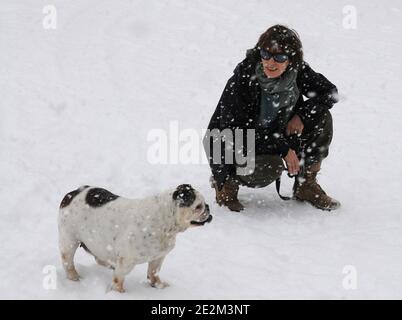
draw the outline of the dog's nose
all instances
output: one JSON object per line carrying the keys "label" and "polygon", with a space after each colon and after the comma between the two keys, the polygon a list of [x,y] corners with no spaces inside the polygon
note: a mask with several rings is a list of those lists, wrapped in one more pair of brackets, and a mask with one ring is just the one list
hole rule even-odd
{"label": "dog's nose", "polygon": [[209,214],[210,213],[209,206],[208,204],[205,204],[205,212]]}

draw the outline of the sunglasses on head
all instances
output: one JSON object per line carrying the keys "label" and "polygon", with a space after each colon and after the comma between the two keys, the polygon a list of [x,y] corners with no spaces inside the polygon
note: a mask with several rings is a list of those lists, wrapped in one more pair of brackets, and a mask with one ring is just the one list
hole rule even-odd
{"label": "sunglasses on head", "polygon": [[286,54],[281,53],[275,54],[270,53],[268,50],[264,49],[260,49],[260,54],[262,59],[267,60],[268,60],[271,58],[273,58],[276,62],[281,63],[282,63],[288,60],[289,58],[290,57]]}

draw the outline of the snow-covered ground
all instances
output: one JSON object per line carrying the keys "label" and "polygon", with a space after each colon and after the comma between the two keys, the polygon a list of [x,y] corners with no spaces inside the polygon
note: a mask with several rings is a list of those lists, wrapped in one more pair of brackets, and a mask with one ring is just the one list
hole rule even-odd
{"label": "snow-covered ground", "polygon": [[[306,298],[331,299],[402,298],[402,227],[400,191],[402,178],[401,105],[402,3],[398,0],[376,1],[261,1],[204,0],[194,1],[119,0],[31,1],[1,0],[0,5],[0,204],[0,299],[239,299]],[[262,32],[275,23],[283,23],[297,29],[303,42],[306,61],[338,86],[342,101],[333,108],[335,134],[329,158],[324,162],[320,182],[328,192],[342,202],[342,208],[332,213],[319,211],[306,204],[281,201],[272,186],[257,190],[241,188],[240,199],[246,206],[244,213],[232,213],[215,205],[213,191],[209,186],[209,167],[204,164],[185,164],[156,165],[148,162],[147,151],[152,143],[146,139],[150,130],[159,128],[168,131],[170,125],[178,120],[179,129],[193,129],[201,135],[234,68]],[[176,247],[167,257],[160,276],[172,285],[164,290],[151,289],[146,282],[146,265],[138,266],[126,279],[126,295],[105,291],[111,279],[111,271],[97,265],[81,248],[76,255],[77,269],[84,279],[77,283],[66,280],[61,266],[57,244],[57,218],[59,202],[65,193],[83,184],[100,186],[127,197],[143,197],[181,184],[190,183],[204,194],[210,204],[214,221],[203,228],[191,229],[178,236]],[[50,4],[57,8],[57,29],[47,30],[43,26],[43,8]],[[357,29],[344,29],[344,5],[354,5],[357,15]],[[45,289],[43,282],[47,265],[57,267],[57,290]],[[347,290],[343,285],[356,272],[356,288]],[[291,181],[284,178],[283,193],[290,193]]]}

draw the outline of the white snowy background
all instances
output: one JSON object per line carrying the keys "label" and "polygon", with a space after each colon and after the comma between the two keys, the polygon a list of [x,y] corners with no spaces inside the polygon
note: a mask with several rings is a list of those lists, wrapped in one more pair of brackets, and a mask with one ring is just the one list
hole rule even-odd
{"label": "white snowy background", "polygon": [[[347,299],[402,298],[401,137],[402,110],[401,106],[402,4],[400,0],[376,1],[307,1],[119,0],[45,0],[1,0],[0,8],[0,299]],[[322,212],[306,204],[281,201],[273,186],[257,190],[241,188],[239,197],[246,207],[243,213],[233,213],[215,204],[213,191],[209,186],[209,167],[204,164],[181,164],[155,165],[148,162],[147,151],[151,144],[146,138],[151,129],[158,128],[168,131],[170,121],[178,121],[180,130],[193,129],[200,134],[205,129],[227,80],[247,49],[255,45],[259,35],[274,23],[284,23],[297,30],[303,42],[306,62],[337,85],[342,99],[332,110],[335,131],[329,157],[324,163],[319,180],[325,190],[343,203],[337,212]],[[202,192],[210,204],[214,219],[211,224],[178,235],[176,247],[168,256],[161,270],[161,278],[169,282],[171,287],[161,290],[150,288],[146,281],[146,265],[137,266],[126,279],[127,293],[106,292],[112,272],[97,265],[81,248],[76,255],[77,268],[83,279],[77,283],[66,280],[60,262],[57,241],[58,206],[64,194],[84,184],[104,187],[119,195],[135,198],[150,195],[183,183],[189,183]],[[43,287],[44,269],[49,264],[57,269],[57,290],[47,290]],[[48,30],[43,27],[45,5],[54,5],[57,10],[57,28]],[[345,5],[354,5],[357,13],[357,29],[346,29],[343,25]],[[348,291],[343,286],[345,266],[353,266],[357,273],[357,288]],[[291,181],[284,178],[283,193],[290,193]]]}

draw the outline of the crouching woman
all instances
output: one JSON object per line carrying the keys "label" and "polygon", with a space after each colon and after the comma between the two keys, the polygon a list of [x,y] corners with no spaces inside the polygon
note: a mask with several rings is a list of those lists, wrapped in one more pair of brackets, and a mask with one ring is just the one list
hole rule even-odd
{"label": "crouching woman", "polygon": [[[332,210],[339,207],[340,203],[328,195],[317,182],[316,177],[321,167],[321,163],[327,156],[333,133],[332,117],[329,110],[337,100],[337,88],[323,75],[314,71],[303,59],[302,44],[296,32],[282,25],[274,25],[261,35],[256,46],[247,51],[246,58],[238,64],[227,84],[209,123],[208,132],[219,130],[221,132],[228,129],[232,131],[234,138],[236,129],[254,129],[255,137],[255,168],[251,174],[245,175],[237,174],[240,164],[228,160],[228,141],[220,141],[224,146],[218,160],[213,157],[216,144],[208,133],[204,138],[204,144],[212,172],[211,182],[215,190],[217,203],[226,207],[233,211],[240,211],[245,209],[238,199],[239,185],[255,188],[265,187],[280,177],[286,165],[289,174],[296,177],[293,189],[294,198],[300,201],[307,201],[319,209]],[[232,148],[233,154],[240,151]]]}

